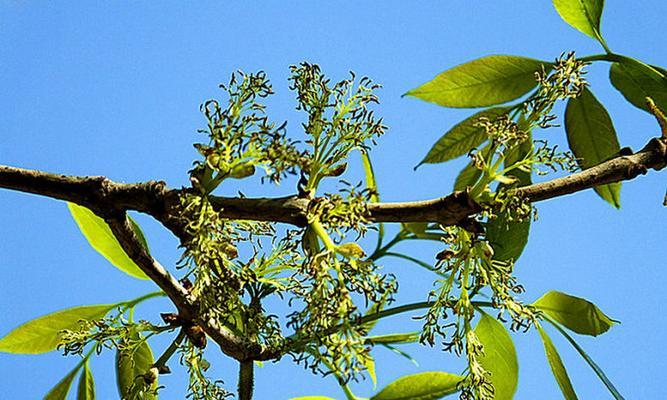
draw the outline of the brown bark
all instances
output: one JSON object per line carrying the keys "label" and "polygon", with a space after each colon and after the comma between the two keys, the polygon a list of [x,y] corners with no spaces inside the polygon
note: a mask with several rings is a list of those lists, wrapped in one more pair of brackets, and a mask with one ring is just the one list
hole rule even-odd
{"label": "brown bark", "polygon": [[[180,213],[180,197],[189,189],[168,189],[165,183],[155,181],[133,184],[116,183],[104,177],[83,177],[62,175],[7,166],[0,166],[0,188],[20,191],[72,202],[87,207],[106,220],[114,234],[131,259],[168,295],[183,317],[202,327],[209,337],[218,344],[224,353],[238,360],[279,358],[282,354],[280,349],[265,349],[258,344],[238,336],[221,326],[214,320],[200,315],[197,300],[162,266],[144,250],[129,225],[125,212],[132,210],[151,215],[182,240],[186,240]],[[667,164],[667,138],[653,138],[638,154],[620,155],[589,169],[563,177],[517,189],[516,194],[534,202],[570,194],[604,184],[632,179],[652,169],[661,171]],[[446,225],[458,224],[480,211],[481,207],[464,192],[455,192],[441,198],[423,201],[367,204],[368,220],[376,222],[434,222]],[[234,198],[211,196],[211,202],[224,218],[280,222],[301,226],[305,225],[310,199],[293,196],[278,198]]]}

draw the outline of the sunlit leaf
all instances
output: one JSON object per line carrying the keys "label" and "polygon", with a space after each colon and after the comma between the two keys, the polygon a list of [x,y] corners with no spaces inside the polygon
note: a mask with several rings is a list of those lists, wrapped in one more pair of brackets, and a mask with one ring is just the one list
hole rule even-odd
{"label": "sunlit leaf", "polygon": [[556,291],[550,291],[533,303],[537,307],[560,324],[577,333],[586,335],[597,336],[609,330],[616,321],[613,320],[606,315],[595,305],[587,300]]}
{"label": "sunlit leaf", "polygon": [[[528,242],[531,223],[531,218],[529,217],[520,222],[510,221],[508,217],[505,213],[501,213],[495,218],[488,222],[486,226],[486,237],[494,250],[494,259],[502,261],[515,260],[519,258]],[[532,145],[532,136],[519,146],[508,153],[505,162],[506,167],[513,165],[523,159],[531,151]],[[518,180],[518,186],[526,186],[531,184],[531,173],[515,169],[509,173]]]}
{"label": "sunlit leaf", "polygon": [[96,320],[105,316],[116,304],[104,304],[102,305],[81,306],[63,310],[34,319],[16,328],[10,332],[0,340],[0,351],[9,353],[24,354],[38,354],[55,350],[61,339],[61,331],[66,330],[76,330],[79,326],[79,320]]}
{"label": "sunlit leaf", "polygon": [[410,332],[408,333],[403,333],[372,336],[366,338],[367,341],[374,344],[397,344],[412,343],[418,341],[420,334],[419,332]]}
{"label": "sunlit leaf", "polygon": [[484,128],[479,125],[480,119],[484,119],[493,120],[510,111],[511,107],[497,107],[481,111],[460,122],[444,134],[431,148],[420,164],[430,163],[431,164],[444,162],[461,156],[467,154],[473,149],[481,145],[488,137]]}
{"label": "sunlit leaf", "polygon": [[60,381],[45,395],[44,400],[65,400],[71,388],[74,379],[80,368],[80,366],[78,366],[73,370]]}
{"label": "sunlit leaf", "polygon": [[391,383],[375,395],[371,397],[371,400],[435,400],[458,391],[457,385],[463,380],[462,376],[457,375],[445,372],[433,371],[435,372],[424,372],[402,377]]}
{"label": "sunlit leaf", "polygon": [[659,108],[667,111],[667,77],[663,69],[654,67],[630,58],[623,58],[622,62],[617,62],[613,63],[610,69],[610,80],[612,84],[625,98],[629,102],[642,110],[649,111],[646,102],[646,97],[651,97]]}
{"label": "sunlit leaf", "polygon": [[604,6],[604,0],[553,0],[553,4],[560,16],[570,25],[585,34],[597,40],[601,40],[600,30],[601,18]]}
{"label": "sunlit leaf", "polygon": [[509,221],[505,215],[501,214],[486,225],[486,231],[487,239],[494,250],[493,258],[500,261],[517,260],[522,253],[528,241],[531,223],[531,219],[527,218],[523,221],[519,222]]}
{"label": "sunlit leaf", "polygon": [[513,342],[509,334],[503,325],[496,319],[486,314],[483,314],[475,329],[475,333],[483,345],[484,355],[480,357],[480,362],[484,369],[491,373],[490,380],[494,388],[494,400],[512,400],[518,384],[518,363],[516,353]]}
{"label": "sunlit leaf", "polygon": [[372,191],[370,199],[373,202],[378,202],[379,200],[378,190],[376,181],[374,171],[368,152],[362,151],[361,153],[362,161],[364,168],[366,183],[366,187]]}
{"label": "sunlit leaf", "polygon": [[154,362],[153,352],[147,342],[143,341],[135,351],[129,354],[120,352],[116,352],[116,374],[118,391],[122,398],[133,398],[137,396],[137,393],[143,393],[144,399],[154,399],[157,397],[150,392],[157,387],[157,380],[149,385],[144,377],[149,371]]}
{"label": "sunlit leaf", "polygon": [[596,374],[616,400],[625,400],[624,398],[598,365],[594,361],[572,337],[557,323],[548,317],[544,319],[554,326],[568,341],[577,351]]}
{"label": "sunlit leaf", "polygon": [[376,365],[375,361],[372,357],[368,357],[370,358],[363,360],[363,364],[367,371],[373,383],[373,389],[375,389],[377,385]]}
{"label": "sunlit leaf", "polygon": [[[605,108],[595,97],[591,91],[585,88],[579,96],[568,101],[565,113],[565,125],[569,146],[582,169],[590,168],[605,161],[619,152],[620,147],[611,118]],[[617,182],[596,187],[595,190],[598,195],[616,208],[620,208],[620,198],[621,182]]]}
{"label": "sunlit leaf", "polygon": [[577,400],[577,397],[571,382],[561,358],[556,348],[548,335],[540,325],[536,325],[536,329],[537,329],[544,345],[545,353],[554,377],[558,384],[566,400]]}
{"label": "sunlit leaf", "polygon": [[455,191],[464,191],[467,187],[472,186],[477,182],[482,175],[482,170],[476,168],[472,159],[459,173],[455,181],[454,188]]}
{"label": "sunlit leaf", "polygon": [[79,381],[77,395],[77,400],[95,400],[96,397],[95,392],[95,385],[93,376],[90,370],[87,362],[84,363],[84,368],[80,376]]}
{"label": "sunlit leaf", "polygon": [[446,107],[458,107],[465,108],[490,106],[504,103],[522,96],[536,86],[535,73],[540,71],[542,67],[549,68],[548,64],[538,60],[518,56],[494,55],[475,60],[455,67],[439,74],[432,80],[406,93],[411,96]]}
{"label": "sunlit leaf", "polygon": [[[141,270],[127,255],[105,221],[86,208],[72,203],[67,203],[72,215],[80,229],[92,247],[109,261],[113,265],[129,275],[139,279],[149,279]],[[145,244],[145,239],[136,222],[131,222],[132,226],[140,240]]]}
{"label": "sunlit leaf", "polygon": [[408,360],[413,364],[416,366],[420,366],[416,359],[409,354],[397,348],[390,344],[386,343],[377,343],[380,345],[386,348],[400,356]]}

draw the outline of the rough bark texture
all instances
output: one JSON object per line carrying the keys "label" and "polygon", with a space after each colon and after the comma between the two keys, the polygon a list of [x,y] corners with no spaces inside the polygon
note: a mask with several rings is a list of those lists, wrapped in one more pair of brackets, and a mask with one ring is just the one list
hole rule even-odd
{"label": "rough bark texture", "polygon": [[[168,189],[164,182],[155,181],[133,184],[116,183],[104,177],[81,177],[56,174],[7,166],[0,166],[0,188],[20,191],[72,202],[86,207],[105,219],[127,254],[170,298],[183,317],[200,326],[212,340],[216,342],[224,353],[240,361],[275,359],[282,356],[282,349],[269,349],[232,333],[214,320],[200,315],[197,300],[162,266],[144,250],[128,223],[125,212],[132,210],[151,215],[183,241],[187,240],[184,233],[180,207],[181,196],[190,189]],[[587,170],[564,177],[520,188],[515,192],[532,203],[569,194],[604,184],[632,179],[652,169],[663,170],[667,163],[667,137],[653,139],[637,154],[618,156]],[[367,204],[368,220],[378,222],[432,222],[448,225],[459,224],[480,211],[481,207],[472,200],[466,192],[456,192],[437,199],[411,202],[385,203],[371,203]],[[296,196],[279,198],[247,198],[211,197],[212,203],[224,218],[279,222],[300,226],[305,226],[310,199]]]}

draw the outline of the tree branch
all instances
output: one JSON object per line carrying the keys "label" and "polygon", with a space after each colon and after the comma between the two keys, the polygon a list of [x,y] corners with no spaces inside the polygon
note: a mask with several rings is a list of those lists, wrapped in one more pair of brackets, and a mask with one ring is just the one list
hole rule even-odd
{"label": "tree branch", "polygon": [[652,138],[644,148],[635,154],[618,156],[596,166],[583,171],[560,178],[519,188],[516,193],[534,202],[540,201],[573,193],[604,184],[633,179],[639,175],[646,174],[649,169],[660,170],[666,167],[667,159],[667,138]]}
{"label": "tree branch", "polygon": [[[195,298],[162,266],[148,254],[138,240],[130,226],[125,214],[129,209],[152,215],[183,241],[188,241],[183,229],[180,205],[182,195],[192,189],[167,189],[165,183],[155,181],[133,184],[116,183],[104,177],[82,177],[62,175],[0,165],[0,188],[20,191],[72,202],[87,207],[106,220],[128,256],[167,294],[182,315],[200,326],[220,347],[225,354],[240,361],[281,357],[281,353],[235,335],[212,319],[199,315],[199,306]],[[667,138],[653,138],[638,154],[620,155],[589,169],[563,177],[517,189],[516,193],[532,202],[540,201],[619,181],[632,179],[650,169],[663,170],[667,163]],[[369,220],[377,222],[436,222],[445,225],[458,224],[481,210],[480,206],[470,199],[466,192],[455,192],[447,196],[431,200],[397,203],[371,203],[367,205]],[[279,198],[232,198],[211,196],[211,202],[224,218],[279,222],[305,226],[310,199],[295,196]]]}
{"label": "tree branch", "polygon": [[[183,223],[180,219],[180,196],[191,189],[167,189],[164,182],[155,181],[133,184],[116,183],[104,177],[84,177],[61,175],[0,165],[0,187],[70,201],[86,207],[103,217],[130,210],[146,213],[154,217],[183,240]],[[640,151],[635,154],[618,156],[589,169],[560,178],[519,188],[516,193],[536,202],[573,193],[604,184],[632,179],[650,169],[663,170],[667,161],[667,138],[654,138]],[[367,219],[376,222],[436,222],[446,225],[455,224],[480,211],[480,207],[463,192],[455,192],[441,198],[410,202],[368,203]],[[212,205],[226,218],[287,223],[298,226],[305,226],[310,199],[293,196],[278,198],[247,198],[210,196]]]}
{"label": "tree branch", "polygon": [[260,352],[261,347],[235,335],[225,328],[220,326],[215,319],[200,315],[199,306],[195,298],[161,265],[149,255],[135,234],[125,213],[117,216],[104,218],[123,249],[142,271],[164,291],[178,309],[180,316],[202,327],[208,336],[219,345],[223,353],[237,360],[245,360],[252,354]]}

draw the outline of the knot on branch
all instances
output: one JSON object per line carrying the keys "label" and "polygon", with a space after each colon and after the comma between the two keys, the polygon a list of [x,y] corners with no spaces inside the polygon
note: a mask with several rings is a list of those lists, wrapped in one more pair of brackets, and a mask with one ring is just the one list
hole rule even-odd
{"label": "knot on branch", "polygon": [[206,347],[207,343],[206,333],[202,327],[194,322],[190,319],[174,313],[161,313],[161,317],[165,323],[174,328],[179,327],[183,329],[183,331],[193,345],[202,349]]}

